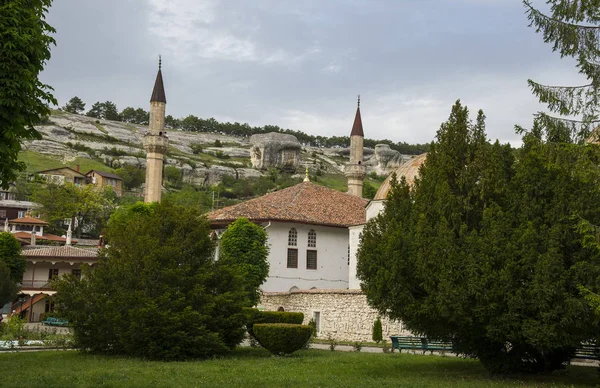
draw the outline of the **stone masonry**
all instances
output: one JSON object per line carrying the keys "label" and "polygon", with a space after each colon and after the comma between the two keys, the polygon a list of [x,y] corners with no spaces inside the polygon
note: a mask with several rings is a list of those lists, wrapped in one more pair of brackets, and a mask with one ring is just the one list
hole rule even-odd
{"label": "stone masonry", "polygon": [[[315,317],[315,312],[319,312],[319,338],[328,338],[328,335],[338,340],[349,341],[372,341],[372,326],[378,315],[376,311],[367,305],[366,296],[359,290],[301,290],[289,292],[271,292],[263,293],[259,307],[267,311],[276,311],[282,307],[284,311],[304,313],[304,325]],[[413,335],[404,328],[401,322],[393,321],[381,316],[383,331],[383,338],[389,342],[389,335]]]}

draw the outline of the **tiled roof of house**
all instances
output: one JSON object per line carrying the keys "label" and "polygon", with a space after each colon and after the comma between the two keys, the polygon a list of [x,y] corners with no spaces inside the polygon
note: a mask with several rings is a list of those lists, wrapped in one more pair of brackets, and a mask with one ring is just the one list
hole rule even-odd
{"label": "tiled roof of house", "polygon": [[113,173],[96,170],[90,170],[89,172],[84,175],[89,176],[90,173],[94,172],[99,175],[103,177],[108,178],[122,180],[124,179]]}
{"label": "tiled roof of house", "polygon": [[[36,235],[36,239],[39,240],[46,240],[60,242],[66,242],[66,238],[56,235],[48,233],[44,233],[41,237]],[[20,239],[26,241],[30,241],[31,237],[31,233],[27,232],[23,232],[21,231],[12,234],[15,238]],[[76,239],[72,239],[73,244],[74,243],[78,243]]]}
{"label": "tiled roof of house", "polygon": [[248,201],[211,212],[208,217],[212,224],[226,224],[234,221],[241,216],[253,221],[285,221],[327,226],[342,227],[366,223],[366,214],[365,207],[369,200],[357,197],[309,182],[304,182],[294,186],[259,197]]}
{"label": "tiled roof of house", "polygon": [[27,224],[44,225],[48,225],[48,223],[42,220],[28,216],[24,217],[9,220],[10,225],[11,224]]}
{"label": "tiled roof of house", "polygon": [[85,178],[85,175],[79,171],[77,171],[69,167],[66,166],[62,167],[39,171],[36,172],[36,174],[47,174],[51,172],[59,172],[60,170],[67,169],[74,173],[79,175],[84,178]]}
{"label": "tiled roof of house", "polygon": [[[396,175],[396,179],[399,181],[402,176],[404,176],[409,186],[412,186],[416,177],[418,177],[419,173],[419,169],[421,165],[425,162],[427,156],[426,152],[413,158],[407,161],[397,168],[394,172]],[[382,184],[378,190],[373,200],[375,201],[380,200],[386,200],[388,195],[391,188],[391,178],[392,174],[390,174]]]}
{"label": "tiled roof of house", "polygon": [[68,245],[61,246],[31,247],[22,251],[23,256],[28,257],[42,257],[71,258],[97,258],[98,248],[84,249],[78,248]]}

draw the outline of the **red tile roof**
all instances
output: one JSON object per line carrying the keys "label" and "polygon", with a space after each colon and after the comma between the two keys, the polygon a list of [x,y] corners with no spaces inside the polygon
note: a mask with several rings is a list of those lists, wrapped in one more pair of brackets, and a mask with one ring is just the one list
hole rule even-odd
{"label": "red tile roof", "polygon": [[15,219],[9,220],[9,224],[27,224],[44,225],[48,225],[48,223],[42,220],[28,216],[24,217],[23,217]]}
{"label": "red tile roof", "polygon": [[50,246],[25,249],[22,251],[22,255],[29,258],[38,257],[72,258],[96,258],[98,251],[96,248],[88,249],[82,249],[67,245],[62,246]]}
{"label": "red tile roof", "polygon": [[294,186],[259,197],[248,201],[211,212],[208,217],[212,224],[227,224],[234,221],[241,216],[253,221],[284,221],[338,227],[345,227],[366,223],[366,216],[365,207],[369,200],[354,196],[308,182],[304,182]]}
{"label": "red tile roof", "polygon": [[[45,240],[62,242],[66,242],[66,238],[60,236],[47,233],[44,233],[43,236],[37,236],[36,234],[36,239],[39,240]],[[15,238],[30,241],[31,237],[31,233],[27,232],[17,232],[12,234]],[[72,239],[72,243],[77,243],[77,239]]]}

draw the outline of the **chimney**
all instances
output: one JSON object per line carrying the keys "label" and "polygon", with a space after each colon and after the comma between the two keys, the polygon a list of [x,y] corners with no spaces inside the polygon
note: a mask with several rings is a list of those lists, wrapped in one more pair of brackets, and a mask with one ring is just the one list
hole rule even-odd
{"label": "chimney", "polygon": [[31,236],[31,240],[30,244],[31,246],[35,246],[36,244],[36,234],[35,229],[33,232],[32,230]]}
{"label": "chimney", "polygon": [[78,163],[76,166],[76,171],[79,172],[80,172],[80,166]]}
{"label": "chimney", "polygon": [[69,224],[69,225],[66,236],[66,245],[70,246],[72,241],[72,235],[71,224]]}

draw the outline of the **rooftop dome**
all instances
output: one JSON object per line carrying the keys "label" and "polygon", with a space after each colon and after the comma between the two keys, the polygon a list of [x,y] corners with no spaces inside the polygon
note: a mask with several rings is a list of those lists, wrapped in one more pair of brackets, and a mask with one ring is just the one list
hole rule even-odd
{"label": "rooftop dome", "polygon": [[[407,161],[397,168],[394,172],[396,174],[398,181],[403,175],[410,187],[412,186],[416,177],[417,177],[419,173],[419,169],[426,159],[427,155],[425,152],[424,154],[418,155]],[[392,175],[391,173],[382,184],[378,190],[373,200],[375,201],[382,200],[386,200],[390,189],[390,183]]]}

